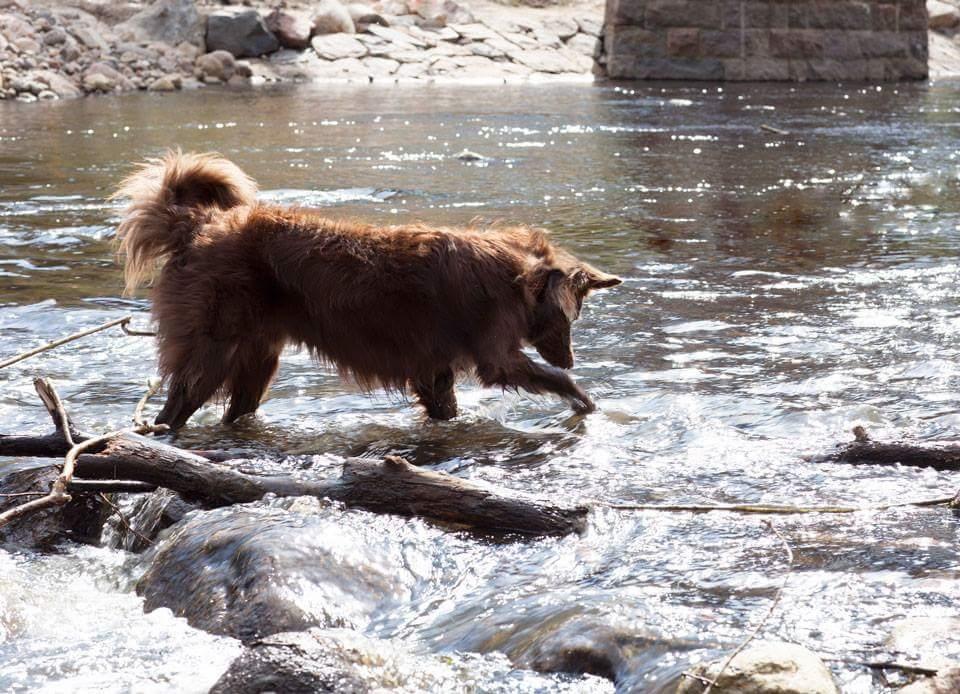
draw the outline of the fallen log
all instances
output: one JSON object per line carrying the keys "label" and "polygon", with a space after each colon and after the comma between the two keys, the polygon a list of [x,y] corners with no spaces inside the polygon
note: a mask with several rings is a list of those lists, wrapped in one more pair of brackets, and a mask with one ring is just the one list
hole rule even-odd
{"label": "fallen log", "polygon": [[[124,482],[136,482],[149,487],[164,487],[211,507],[254,501],[270,494],[286,497],[306,495],[331,499],[352,507],[383,513],[421,517],[483,530],[532,535],[560,535],[581,531],[585,526],[588,509],[582,506],[564,508],[518,494],[504,492],[446,474],[422,470],[397,457],[390,456],[381,460],[353,458],[345,460],[340,478],[312,480],[299,475],[255,474],[240,471],[231,466],[135,433],[122,432],[77,457],[74,476],[78,486],[93,485],[95,480],[103,480],[112,487]],[[42,451],[59,450],[53,444],[62,432],[59,427],[53,434],[24,443],[24,437],[2,437],[7,443],[0,455],[10,455],[9,451],[30,449],[29,455],[48,455]],[[38,381],[37,388],[49,410],[48,400],[42,393],[44,381]],[[56,412],[50,414],[57,421]]]}
{"label": "fallen log", "polygon": [[924,446],[903,442],[886,443],[873,441],[862,426],[858,426],[853,429],[855,440],[851,443],[839,446],[837,451],[815,458],[815,462],[842,463],[856,465],[866,464],[881,465],[893,465],[898,464],[906,466],[930,468],[940,471],[960,470],[960,445],[950,444],[939,446]]}

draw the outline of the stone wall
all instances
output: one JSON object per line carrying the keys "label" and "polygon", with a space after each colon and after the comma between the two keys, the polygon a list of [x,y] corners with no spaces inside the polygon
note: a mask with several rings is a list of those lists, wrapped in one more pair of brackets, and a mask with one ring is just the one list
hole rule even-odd
{"label": "stone wall", "polygon": [[601,61],[608,77],[615,79],[651,79],[809,81],[926,79],[928,72],[927,12],[925,0],[606,0],[604,51]]}

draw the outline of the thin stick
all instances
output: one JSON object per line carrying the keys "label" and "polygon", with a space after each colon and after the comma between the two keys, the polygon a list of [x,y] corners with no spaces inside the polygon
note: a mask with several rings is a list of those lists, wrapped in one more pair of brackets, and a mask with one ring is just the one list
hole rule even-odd
{"label": "thin stick", "polygon": [[847,514],[868,511],[880,511],[905,507],[921,507],[943,505],[951,503],[955,496],[900,502],[892,504],[869,506],[799,506],[756,504],[716,504],[712,505],[682,504],[632,504],[602,503],[603,506],[616,510],[682,512],[704,513],[718,511],[751,514],[787,515],[794,514]]}
{"label": "thin stick", "polygon": [[32,496],[42,496],[46,494],[46,492],[17,492],[13,493],[0,493],[0,497],[9,497]]}
{"label": "thin stick", "polygon": [[143,411],[149,398],[159,391],[162,381],[158,378],[152,378],[147,381],[148,388],[136,405],[132,419],[135,426],[139,428],[146,426],[150,426],[143,420]]}
{"label": "thin stick", "polygon": [[761,124],[760,129],[779,135],[784,136],[790,135],[789,131],[777,128],[773,126],[766,124]]}
{"label": "thin stick", "polygon": [[890,661],[865,661],[836,657],[831,657],[821,656],[821,659],[828,662],[836,662],[863,667],[870,669],[885,670],[883,669],[896,670],[912,674],[919,674],[927,676],[936,676],[940,670],[938,669]]}
{"label": "thin stick", "polygon": [[36,355],[50,350],[62,345],[82,338],[117,325],[123,325],[131,320],[132,316],[128,315],[118,319],[113,320],[99,326],[75,333],[68,336],[64,337],[0,362],[0,368],[3,368]]}
{"label": "thin stick", "polygon": [[121,328],[126,335],[133,336],[156,336],[158,332],[152,331],[145,331],[135,330],[128,327],[129,323],[129,318],[128,320],[120,324]]}
{"label": "thin stick", "polygon": [[120,508],[115,504],[102,492],[99,493],[100,498],[114,510],[118,516],[120,521],[127,530],[149,545],[154,545],[153,541],[135,529],[131,526]]}
{"label": "thin stick", "polygon": [[780,540],[786,552],[788,563],[783,579],[767,611],[760,621],[747,637],[725,660],[709,685],[705,689],[702,694],[709,694],[736,656],[743,651],[746,647],[757,635],[770,618],[779,603],[792,571],[794,559],[793,551],[785,537],[768,521],[763,521],[767,528],[773,532]]}

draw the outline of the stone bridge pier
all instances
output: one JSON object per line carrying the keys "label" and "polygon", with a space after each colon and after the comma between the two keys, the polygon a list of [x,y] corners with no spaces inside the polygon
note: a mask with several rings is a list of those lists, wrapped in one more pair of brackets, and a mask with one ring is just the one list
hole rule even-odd
{"label": "stone bridge pier", "polygon": [[926,0],[607,0],[601,65],[610,79],[806,81],[880,81],[927,78],[928,45]]}

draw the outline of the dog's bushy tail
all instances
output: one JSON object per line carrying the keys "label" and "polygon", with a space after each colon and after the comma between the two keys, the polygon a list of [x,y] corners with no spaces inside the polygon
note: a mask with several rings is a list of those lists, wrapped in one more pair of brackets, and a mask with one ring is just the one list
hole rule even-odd
{"label": "dog's bushy tail", "polygon": [[158,266],[166,257],[188,245],[202,219],[203,209],[216,208],[223,210],[256,203],[256,183],[234,164],[221,156],[210,153],[185,153],[172,149],[164,157],[147,161],[139,170],[124,180],[111,198],[130,198],[130,203],[125,209],[117,233],[118,250],[124,261],[124,276],[127,294],[131,293],[141,284],[152,276]]}

